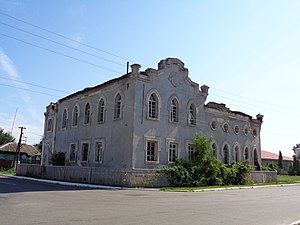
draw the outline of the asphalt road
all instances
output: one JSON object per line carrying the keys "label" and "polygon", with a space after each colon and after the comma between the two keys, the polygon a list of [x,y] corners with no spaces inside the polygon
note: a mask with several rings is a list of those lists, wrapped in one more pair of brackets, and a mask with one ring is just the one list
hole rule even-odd
{"label": "asphalt road", "polygon": [[0,175],[0,225],[125,225],[139,225],[143,224],[150,225],[201,225],[220,224],[237,225],[241,224],[246,225],[287,225],[300,219],[300,186],[273,187],[253,189],[201,192],[168,192],[144,190],[105,190],[82,188],[35,182]]}

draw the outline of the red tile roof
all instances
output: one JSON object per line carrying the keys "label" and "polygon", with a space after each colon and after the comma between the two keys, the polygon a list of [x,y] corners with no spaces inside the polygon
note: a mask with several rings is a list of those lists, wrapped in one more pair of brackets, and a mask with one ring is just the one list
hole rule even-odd
{"label": "red tile roof", "polygon": [[[279,155],[278,154],[263,150],[261,152],[261,158],[264,159],[269,159],[278,160]],[[283,156],[283,160],[293,161],[292,160],[294,159],[291,157]]]}

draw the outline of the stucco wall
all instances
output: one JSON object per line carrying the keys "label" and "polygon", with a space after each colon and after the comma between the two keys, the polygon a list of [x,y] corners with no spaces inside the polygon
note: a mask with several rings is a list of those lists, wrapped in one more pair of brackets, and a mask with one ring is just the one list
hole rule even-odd
{"label": "stucco wall", "polygon": [[254,183],[263,183],[276,182],[277,180],[277,171],[252,171],[251,173],[251,177]]}
{"label": "stucco wall", "polygon": [[[164,187],[169,186],[168,178],[161,174],[157,174],[154,170],[142,170],[124,171],[93,167],[82,168],[78,167],[47,166],[34,165],[26,164],[19,164],[17,168],[17,175],[21,176],[25,176],[38,178],[55,180],[64,181],[85,183],[107,185],[114,186],[137,187]],[[254,171],[251,173],[251,177],[254,183],[277,182],[277,173],[273,171]]]}
{"label": "stucco wall", "polygon": [[83,168],[81,167],[74,167],[52,166],[45,166],[25,164],[19,164],[17,168],[17,175],[21,176],[25,176],[38,178],[55,180],[72,182],[76,182],[94,184],[107,185],[114,186],[137,187],[155,187],[168,186],[168,182],[166,177],[158,174],[154,171],[142,170],[127,171],[123,170],[116,170],[104,168],[90,167]]}

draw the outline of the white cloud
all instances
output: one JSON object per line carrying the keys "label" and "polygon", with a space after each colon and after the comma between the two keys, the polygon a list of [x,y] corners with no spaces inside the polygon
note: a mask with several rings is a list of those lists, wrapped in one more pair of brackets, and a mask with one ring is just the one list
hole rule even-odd
{"label": "white cloud", "polygon": [[19,77],[19,76],[15,67],[11,59],[6,55],[4,51],[0,48],[0,69],[5,73],[12,79],[18,79]]}
{"label": "white cloud", "polygon": [[[85,35],[81,33],[78,33],[73,35],[69,38],[72,40],[69,41],[69,45],[74,48],[78,48],[81,47],[80,43],[84,43]],[[73,40],[75,41],[70,41]]]}
{"label": "white cloud", "polygon": [[[28,93],[25,89],[29,89],[28,85],[24,84],[13,62],[0,46],[0,70],[12,80],[6,80],[13,86],[20,89],[17,93],[22,97],[19,97],[22,101],[17,105],[24,110],[18,112],[15,124],[22,124],[22,126],[29,127],[32,133],[42,134],[42,127],[43,121],[37,112],[36,112],[34,104],[31,99],[30,95]],[[1,127],[6,130],[10,131],[13,121],[14,116],[10,116],[4,112],[1,112]],[[42,138],[38,135],[33,135],[29,134],[27,138],[35,140]],[[16,137],[18,131],[14,127],[13,135]],[[40,124],[40,126],[34,126],[31,124]]]}

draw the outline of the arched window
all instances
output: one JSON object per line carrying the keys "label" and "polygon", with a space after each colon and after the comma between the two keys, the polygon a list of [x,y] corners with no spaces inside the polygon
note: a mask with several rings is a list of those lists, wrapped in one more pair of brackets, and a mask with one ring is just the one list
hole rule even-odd
{"label": "arched window", "polygon": [[238,162],[239,160],[239,147],[237,146],[235,146],[234,151],[234,158],[235,162]]}
{"label": "arched window", "polygon": [[52,118],[49,118],[47,121],[47,131],[53,131],[53,122]]}
{"label": "arched window", "polygon": [[[244,153],[244,159],[245,161],[249,160],[249,151],[247,147],[246,146]],[[249,163],[250,163],[250,162],[249,161]]]}
{"label": "arched window", "polygon": [[117,119],[121,118],[121,113],[122,103],[122,99],[120,94],[117,94],[116,98],[115,96],[114,111],[114,119]]}
{"label": "arched window", "polygon": [[67,126],[67,111],[65,108],[62,115],[62,128],[66,128]]}
{"label": "arched window", "polygon": [[213,143],[212,146],[213,155],[217,158],[217,147],[216,143]]}
{"label": "arched window", "polygon": [[148,103],[148,118],[154,119],[158,119],[158,97],[154,93],[150,95]]}
{"label": "arched window", "polygon": [[91,110],[90,105],[88,102],[85,107],[85,112],[84,116],[85,114],[84,119],[84,124],[90,124],[90,120]]}
{"label": "arched window", "polygon": [[79,111],[77,106],[75,106],[73,111],[72,120],[72,126],[78,126],[78,123]]}
{"label": "arched window", "polygon": [[227,144],[225,144],[223,148],[223,162],[224,164],[228,164],[229,162],[229,148]]}
{"label": "arched window", "polygon": [[105,104],[103,99],[102,98],[99,102],[98,107],[98,117],[97,122],[100,123],[104,123],[105,108]]}
{"label": "arched window", "polygon": [[171,101],[170,110],[170,121],[173,122],[178,122],[178,102],[175,98]]}
{"label": "arched window", "polygon": [[253,160],[255,161],[253,161],[255,166],[258,166],[258,155],[256,147],[253,152]]}
{"label": "arched window", "polygon": [[191,125],[196,125],[196,108],[194,103],[192,103],[189,107],[189,113],[188,124]]}

